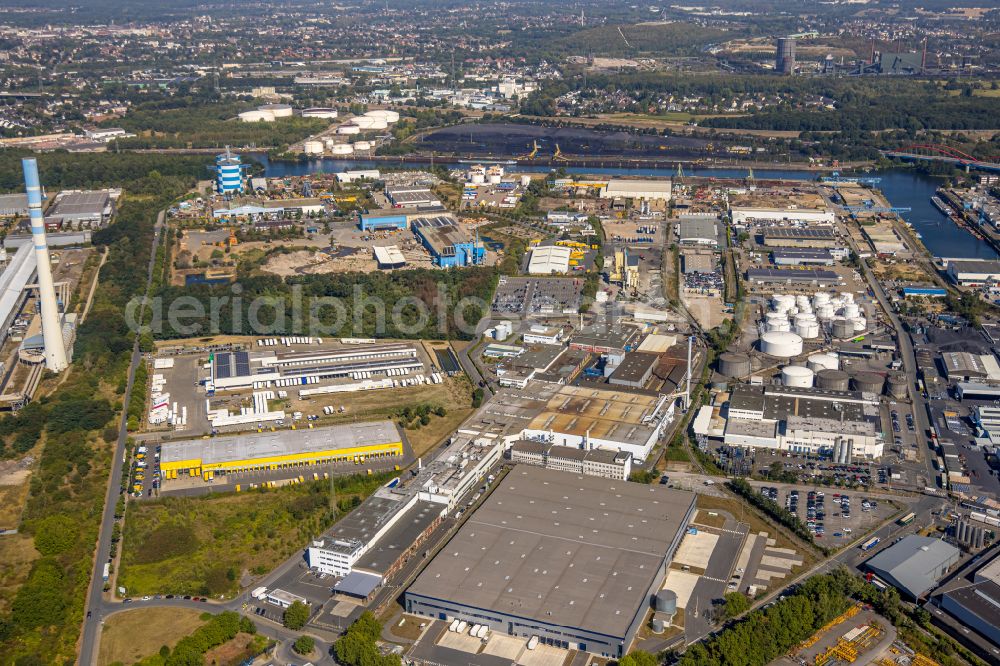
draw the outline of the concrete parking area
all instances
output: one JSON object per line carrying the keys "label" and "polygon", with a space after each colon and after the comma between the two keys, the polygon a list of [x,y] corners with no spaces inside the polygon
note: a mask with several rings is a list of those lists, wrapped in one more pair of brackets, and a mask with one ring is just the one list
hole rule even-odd
{"label": "concrete parking area", "polygon": [[837,548],[845,546],[883,522],[899,510],[905,502],[903,498],[896,498],[887,495],[825,487],[779,484],[750,480],[751,485],[780,506],[792,512],[809,527],[820,545]]}
{"label": "concrete parking area", "polygon": [[511,636],[491,631],[486,641],[468,636],[468,628],[464,633],[450,632],[448,621],[437,621],[432,623],[405,656],[417,663],[450,664],[475,664],[479,666],[562,666],[572,663],[577,652],[539,644],[532,650],[527,649],[528,638]]}

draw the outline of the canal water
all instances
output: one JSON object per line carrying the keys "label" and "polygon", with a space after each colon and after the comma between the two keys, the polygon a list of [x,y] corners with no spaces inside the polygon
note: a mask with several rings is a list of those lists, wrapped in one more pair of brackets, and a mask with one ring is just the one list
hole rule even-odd
{"label": "canal water", "polygon": [[[994,259],[1000,258],[990,245],[976,238],[953,222],[930,203],[930,199],[943,180],[906,169],[871,172],[865,176],[882,178],[878,186],[893,206],[913,209],[901,215],[921,236],[925,246],[935,257]],[[253,154],[254,158],[264,166],[266,177],[297,176],[320,172],[330,173],[351,169],[396,167],[420,168],[413,164],[356,160],[317,159],[306,161],[280,161],[270,162],[265,154]],[[676,170],[657,168],[620,168],[564,167],[566,172],[613,176],[639,176],[672,177]],[[817,176],[813,171],[759,169],[753,172],[758,180],[776,179],[812,180]],[[748,171],[741,169],[713,169],[685,167],[685,175],[722,178],[745,178]],[[544,166],[518,166],[509,168],[522,172],[548,173],[552,168]],[[439,164],[448,168],[467,168],[468,164],[444,161]]]}

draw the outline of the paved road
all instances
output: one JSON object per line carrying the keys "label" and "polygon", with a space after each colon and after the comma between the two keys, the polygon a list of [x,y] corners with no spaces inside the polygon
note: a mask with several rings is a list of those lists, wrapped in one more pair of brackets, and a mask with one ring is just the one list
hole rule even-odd
{"label": "paved road", "polygon": [[[909,385],[909,392],[912,397],[911,408],[915,421],[915,438],[923,456],[927,473],[928,485],[932,485],[936,475],[927,445],[927,433],[931,427],[926,403],[922,395],[916,389],[918,370],[912,341],[880,283],[876,278],[866,262],[861,262],[864,276],[880,305],[890,320],[896,332],[900,355]],[[861,254],[853,238],[848,234],[848,241],[855,254]]]}
{"label": "paved road", "polygon": [[493,391],[487,381],[480,372],[478,367],[470,355],[470,350],[474,349],[482,339],[482,332],[477,337],[461,350],[456,353],[456,355],[462,368],[469,377],[473,385],[481,387],[484,393],[483,401],[484,403],[493,396]]}
{"label": "paved road", "polygon": [[[85,663],[96,663],[96,659],[90,662],[86,658],[95,656],[98,645],[99,625],[105,606],[103,595],[103,566],[110,559],[111,537],[114,521],[114,514],[121,487],[122,475],[122,464],[124,460],[127,435],[127,412],[123,409],[119,426],[119,434],[111,464],[111,473],[107,489],[88,595],[85,601],[85,616],[80,647],[81,660]],[[156,256],[156,250],[160,242],[164,223],[165,211],[160,211],[155,224],[153,245],[147,273],[146,296],[149,292]],[[139,348],[139,341],[137,337],[132,352],[126,391],[123,397],[123,404],[127,405],[132,391],[136,370],[142,358]]]}

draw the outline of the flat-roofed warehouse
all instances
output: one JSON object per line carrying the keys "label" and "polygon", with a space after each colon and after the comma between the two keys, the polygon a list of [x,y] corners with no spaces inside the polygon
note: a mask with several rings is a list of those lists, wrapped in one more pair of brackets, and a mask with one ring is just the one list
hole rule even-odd
{"label": "flat-roofed warehouse", "polygon": [[650,201],[670,201],[672,189],[672,181],[668,179],[662,180],[639,180],[611,179],[605,187],[601,188],[600,194],[601,198],[612,199],[618,198],[627,199],[642,199]]}
{"label": "flat-roofed warehouse", "polygon": [[497,488],[427,567],[405,594],[406,611],[440,619],[456,618],[490,627],[494,631],[524,638],[538,636],[541,643],[617,658],[623,655],[644,622],[652,595],[659,591],[669,565],[695,509],[695,495],[690,492],[518,465],[499,483]]}
{"label": "flat-roofed warehouse", "polygon": [[218,473],[253,470],[279,469],[337,461],[401,456],[403,452],[402,437],[392,421],[378,421],[303,430],[293,430],[220,436],[211,438],[162,443],[160,467],[167,479],[176,478],[180,475],[199,476],[207,472]]}
{"label": "flat-roofed warehouse", "polygon": [[980,260],[949,260],[947,267],[947,272],[950,278],[957,284],[964,286],[979,286],[1000,281],[1000,261]]}
{"label": "flat-roofed warehouse", "polygon": [[580,448],[600,448],[616,451],[626,451],[641,460],[647,457],[663,430],[669,422],[672,403],[664,396],[627,393],[622,391],[579,386],[560,386],[553,394],[537,396],[545,402],[523,431],[523,437],[534,439],[547,437],[555,444]]}
{"label": "flat-roofed warehouse", "polygon": [[836,261],[829,249],[823,248],[819,249],[805,248],[775,248],[771,254],[773,263],[777,266],[797,266],[814,265],[833,266]]}
{"label": "flat-roofed warehouse", "polygon": [[12,194],[6,194],[0,195],[0,217],[27,217],[28,211],[27,195],[24,193],[16,193]]}
{"label": "flat-roofed warehouse", "polygon": [[800,285],[821,287],[823,286],[840,285],[843,281],[835,271],[813,268],[786,269],[768,268],[747,268],[746,275],[748,281],[755,284],[780,285]]}
{"label": "flat-roofed warehouse", "polygon": [[68,191],[59,193],[55,198],[45,217],[46,226],[52,228],[70,227],[75,228],[97,227],[108,221],[113,213],[113,201],[110,191],[106,190],[98,191]]}
{"label": "flat-roofed warehouse", "polygon": [[834,232],[831,228],[770,227],[762,230],[763,245],[770,247],[832,248],[840,244]]}
{"label": "flat-roofed warehouse", "polygon": [[682,217],[679,223],[679,242],[683,245],[694,245],[712,247],[718,247],[720,238],[719,223],[718,218]]}

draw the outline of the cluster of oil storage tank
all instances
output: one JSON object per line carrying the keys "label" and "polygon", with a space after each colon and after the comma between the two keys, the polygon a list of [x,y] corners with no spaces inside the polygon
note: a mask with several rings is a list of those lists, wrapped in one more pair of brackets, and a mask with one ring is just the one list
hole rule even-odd
{"label": "cluster of oil storage tank", "polygon": [[[805,388],[812,387],[823,389],[846,391],[851,389],[862,392],[880,394],[886,386],[887,377],[878,372],[860,371],[850,374],[840,368],[840,358],[836,352],[823,352],[810,355],[807,359],[805,366],[789,365],[783,367],[781,373],[781,383],[786,386]],[[906,398],[907,391],[906,376],[902,373],[890,372],[888,378],[888,391],[891,396],[898,399]]]}
{"label": "cluster of oil storage tank", "polygon": [[[400,118],[398,112],[387,110],[373,110],[361,115],[350,118],[345,124],[340,126],[337,131],[341,134],[359,133],[362,131],[374,131],[385,130],[390,125],[398,122]],[[351,130],[347,128],[358,128],[355,130]]]}
{"label": "cluster of oil storage tank", "polygon": [[771,300],[770,311],[765,315],[764,328],[765,332],[791,332],[806,340],[819,338],[822,324],[829,324],[834,338],[846,338],[867,330],[868,323],[851,293],[832,294],[827,292],[819,292],[811,298],[804,295],[774,294]]}

